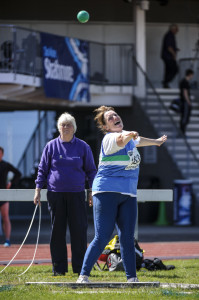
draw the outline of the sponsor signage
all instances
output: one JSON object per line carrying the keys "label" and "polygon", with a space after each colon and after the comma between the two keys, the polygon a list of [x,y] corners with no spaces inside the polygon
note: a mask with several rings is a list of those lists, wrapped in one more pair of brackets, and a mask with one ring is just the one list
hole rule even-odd
{"label": "sponsor signage", "polygon": [[43,58],[43,72],[44,88],[46,97],[55,98],[60,98],[69,100],[73,101],[88,102],[89,100],[89,42],[81,40],[75,38],[63,37],[45,33],[41,33],[42,56]]}

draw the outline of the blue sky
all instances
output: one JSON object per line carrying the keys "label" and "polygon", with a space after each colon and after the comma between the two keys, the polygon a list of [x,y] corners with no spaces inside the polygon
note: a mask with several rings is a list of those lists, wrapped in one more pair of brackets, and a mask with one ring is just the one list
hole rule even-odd
{"label": "blue sky", "polygon": [[16,167],[28,142],[32,134],[36,127],[38,119],[38,111],[15,111],[13,112],[0,112],[0,144],[5,150],[3,159],[11,163]]}

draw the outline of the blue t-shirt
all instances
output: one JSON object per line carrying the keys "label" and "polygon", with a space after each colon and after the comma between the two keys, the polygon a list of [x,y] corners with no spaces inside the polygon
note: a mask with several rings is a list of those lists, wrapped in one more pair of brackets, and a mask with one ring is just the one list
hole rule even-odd
{"label": "blue t-shirt", "polygon": [[[103,139],[101,148],[98,171],[93,182],[92,189],[93,194],[101,192],[118,192],[123,194],[127,194],[132,196],[136,196],[137,192],[137,187],[139,171],[140,156],[138,152],[136,147],[136,143],[132,140],[128,142],[124,148],[118,147],[118,151],[107,155],[104,150]],[[112,138],[111,135],[115,135],[115,133],[108,133],[104,138]]]}

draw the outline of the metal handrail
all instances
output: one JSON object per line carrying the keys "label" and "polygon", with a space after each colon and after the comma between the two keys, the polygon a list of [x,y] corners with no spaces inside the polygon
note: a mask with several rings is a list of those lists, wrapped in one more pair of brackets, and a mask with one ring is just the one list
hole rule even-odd
{"label": "metal handrail", "polygon": [[168,117],[169,117],[171,122],[175,129],[182,138],[188,149],[191,153],[193,156],[195,160],[198,164],[199,166],[199,160],[196,155],[194,151],[192,149],[190,145],[179,129],[176,125],[176,124],[173,120],[172,116],[170,114],[168,109],[163,102],[160,97],[153,85],[149,78],[147,74],[143,69],[142,67],[138,62],[134,54],[133,56],[132,56],[135,63],[138,68],[142,73],[156,96],[160,105],[162,105],[166,112]]}
{"label": "metal handrail", "polygon": [[[21,158],[18,163],[17,168],[20,168],[20,166],[24,160],[27,155],[27,151],[30,146],[33,140],[34,142],[35,140],[35,138],[36,134],[39,130],[42,122],[46,119],[47,115],[47,113],[46,111],[38,123],[34,131],[29,140],[21,157]],[[39,150],[40,152],[40,149]],[[38,158],[39,160],[39,157]]]}
{"label": "metal handrail", "polygon": [[12,24],[0,24],[0,27],[2,27],[15,28],[20,29],[26,31],[38,33],[40,33],[40,31],[33,29],[23,27],[14,25]]}
{"label": "metal handrail", "polygon": [[[13,44],[12,63],[8,67],[7,63],[3,69],[2,67],[2,71],[18,73],[40,77],[42,76],[42,72],[41,61],[42,57],[41,52],[43,51],[38,51],[39,36],[42,32],[34,30],[13,25],[4,24],[0,24],[0,30],[2,27],[2,31],[7,31],[9,28],[9,36],[6,34],[2,40],[10,39]],[[90,57],[94,57],[90,59],[90,82],[97,85],[131,85],[133,76],[130,71],[128,74],[125,71],[125,66],[129,64],[129,60],[130,56],[126,53],[122,60],[122,64],[120,65],[116,55],[112,58],[113,60],[109,61],[109,71],[112,71],[107,73],[107,68],[105,68],[106,61],[106,57],[105,53],[109,54],[116,50],[117,48],[119,52],[123,48],[128,50],[129,46],[133,52],[135,46],[131,43],[109,43],[107,44],[103,43],[84,40],[90,43]],[[38,53],[34,56],[29,57],[30,53],[30,46],[27,39],[29,35],[27,36],[28,32],[32,36],[35,34],[37,38],[34,45],[34,50]],[[92,46],[96,47],[100,54],[100,58],[96,56],[95,47],[93,51]],[[17,33],[23,31],[22,35]],[[24,48],[23,42],[27,46]],[[128,70],[132,70],[133,67]]]}

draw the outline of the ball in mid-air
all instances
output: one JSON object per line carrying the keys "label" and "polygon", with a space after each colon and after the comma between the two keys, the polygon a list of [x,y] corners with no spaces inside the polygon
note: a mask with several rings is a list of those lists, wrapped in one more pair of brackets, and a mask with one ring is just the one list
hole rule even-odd
{"label": "ball in mid-air", "polygon": [[80,23],[84,23],[88,22],[89,18],[89,13],[87,11],[83,10],[81,11],[77,14],[77,18]]}

